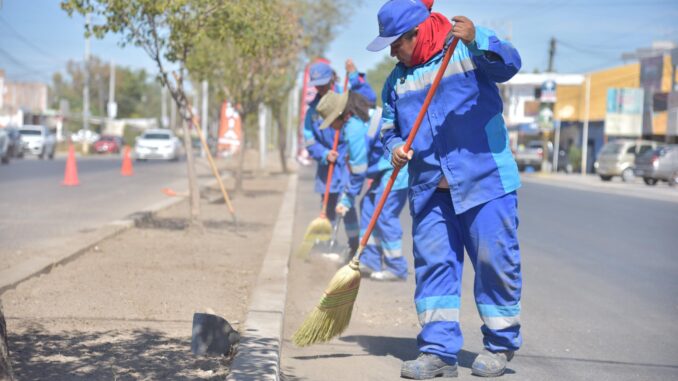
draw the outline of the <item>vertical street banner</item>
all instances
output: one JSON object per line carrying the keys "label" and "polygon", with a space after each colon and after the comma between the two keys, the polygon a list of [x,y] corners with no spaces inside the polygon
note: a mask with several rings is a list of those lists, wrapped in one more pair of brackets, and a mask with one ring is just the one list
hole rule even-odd
{"label": "vertical street banner", "polygon": [[641,137],[643,133],[642,123],[643,119],[644,101],[645,90],[634,88],[609,88],[608,90],[605,123],[605,135],[609,136],[632,137]]}
{"label": "vertical street banner", "polygon": [[231,104],[230,102],[223,102],[220,114],[220,123],[218,137],[218,148],[219,156],[226,157],[231,156],[238,152],[242,141],[242,132],[241,119],[239,114]]}

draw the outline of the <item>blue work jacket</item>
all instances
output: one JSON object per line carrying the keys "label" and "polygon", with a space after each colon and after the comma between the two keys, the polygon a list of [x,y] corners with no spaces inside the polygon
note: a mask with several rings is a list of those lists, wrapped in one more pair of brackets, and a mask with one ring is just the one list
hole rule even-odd
{"label": "blue work jacket", "polygon": [[[414,157],[409,163],[409,185],[410,211],[414,215],[421,211],[432,195],[443,176],[448,182],[455,213],[460,214],[474,207],[514,191],[520,187],[519,173],[510,149],[508,135],[502,115],[503,105],[496,83],[507,81],[517,73],[521,66],[521,59],[516,49],[509,43],[501,40],[490,30],[477,26],[475,41],[467,46],[461,41],[457,47],[426,113],[418,133],[413,142]],[[382,91],[383,111],[382,141],[389,152],[404,145],[444,56],[444,50],[423,64],[409,68],[399,62],[390,74]]]}

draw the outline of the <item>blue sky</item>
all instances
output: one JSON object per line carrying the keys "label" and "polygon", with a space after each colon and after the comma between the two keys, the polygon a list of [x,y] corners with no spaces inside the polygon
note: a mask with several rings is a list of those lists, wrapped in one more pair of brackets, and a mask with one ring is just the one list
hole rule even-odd
{"label": "blue sky", "polygon": [[[530,72],[536,68],[542,70],[546,69],[548,44],[551,36],[559,40],[555,62],[556,71],[570,73],[583,72],[621,64],[621,53],[649,46],[653,40],[678,40],[678,0],[437,0],[433,9],[448,16],[465,15],[478,24],[495,29],[502,36],[509,34],[523,57],[523,69]],[[49,81],[53,72],[62,69],[68,60],[82,60],[84,55],[83,16],[70,17],[60,9],[58,0],[0,0],[0,69],[4,69],[9,79],[17,81]],[[376,14],[384,0],[362,0],[362,5],[356,8],[352,17],[328,49],[327,56],[339,72],[343,71],[343,63],[347,57],[352,57],[360,69],[368,69],[380,61],[389,52],[371,53],[364,48],[377,33]],[[91,40],[91,52],[105,60],[113,60],[118,64],[154,71],[153,64],[142,50],[133,47],[119,48],[116,35],[100,40]]]}

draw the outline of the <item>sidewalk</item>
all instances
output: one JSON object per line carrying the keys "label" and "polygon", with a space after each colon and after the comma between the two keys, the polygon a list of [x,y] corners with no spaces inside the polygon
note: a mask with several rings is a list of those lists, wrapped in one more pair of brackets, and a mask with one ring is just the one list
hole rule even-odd
{"label": "sidewalk", "polygon": [[[188,226],[188,205],[186,200],[143,221],[138,226],[100,243],[71,263],[57,267],[47,274],[27,280],[1,295],[8,326],[11,357],[17,379],[82,380],[170,380],[223,379],[229,371],[227,359],[194,357],[190,351],[192,313],[211,309],[228,320],[235,328],[242,331],[250,302],[250,296],[272,237],[274,224],[288,184],[288,176],[280,174],[278,166],[270,167],[267,176],[255,176],[256,169],[253,165],[245,174],[244,194],[232,197],[239,219],[239,228],[236,233],[226,206],[202,201],[201,227]],[[228,190],[233,188],[232,179],[227,185]]]}
{"label": "sidewalk", "polygon": [[619,178],[613,178],[612,181],[606,182],[602,181],[597,175],[586,175],[582,176],[577,174],[547,173],[521,173],[521,180],[529,184],[530,182],[573,189],[612,194],[647,199],[674,202],[678,202],[678,187],[669,187],[666,182],[661,182],[654,186],[649,186],[643,183],[642,179],[636,178],[633,182],[625,183]]}

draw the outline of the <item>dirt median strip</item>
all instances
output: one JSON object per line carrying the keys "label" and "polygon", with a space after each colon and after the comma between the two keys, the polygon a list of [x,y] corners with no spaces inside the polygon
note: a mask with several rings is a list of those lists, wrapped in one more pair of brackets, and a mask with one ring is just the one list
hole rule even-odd
{"label": "dirt median strip", "polygon": [[43,379],[47,374],[51,380],[105,379],[224,379],[229,370],[229,364],[224,357],[197,357],[191,354],[191,324],[193,312],[213,310],[242,332],[254,286],[270,245],[286,186],[289,182],[288,175],[271,174],[245,179],[243,192],[234,198],[240,222],[237,232],[225,206],[202,200],[200,224],[188,224],[188,203],[185,199],[111,239],[105,240],[66,266],[57,266],[47,274],[24,281],[2,295],[8,322],[12,359],[18,379]]}

